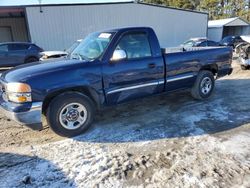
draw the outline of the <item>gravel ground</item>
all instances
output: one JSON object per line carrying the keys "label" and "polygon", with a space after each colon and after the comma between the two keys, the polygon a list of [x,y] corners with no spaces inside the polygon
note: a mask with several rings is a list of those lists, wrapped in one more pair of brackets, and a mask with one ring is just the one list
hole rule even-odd
{"label": "gravel ground", "polygon": [[206,101],[196,101],[190,97],[189,93],[184,92],[163,96],[151,97],[146,99],[134,101],[111,109],[107,109],[98,115],[93,127],[86,134],[70,139],[66,139],[55,135],[48,129],[38,132],[22,127],[0,115],[0,187],[128,187],[238,187],[250,187],[250,107],[248,103],[250,99],[250,71],[242,71],[235,63],[233,74],[217,81],[215,93],[212,98]]}

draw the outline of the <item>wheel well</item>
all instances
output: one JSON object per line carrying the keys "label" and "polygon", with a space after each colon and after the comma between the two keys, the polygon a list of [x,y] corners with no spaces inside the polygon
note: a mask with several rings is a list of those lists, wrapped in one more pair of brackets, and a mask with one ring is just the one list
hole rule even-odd
{"label": "wheel well", "polygon": [[26,57],[24,62],[25,62],[29,59],[33,59],[33,58],[37,60],[40,60],[35,56],[28,56],[30,57]]}
{"label": "wheel well", "polygon": [[74,87],[76,88],[71,88],[60,90],[57,91],[52,93],[45,97],[43,104],[42,110],[43,114],[46,114],[47,108],[48,110],[49,105],[54,98],[63,93],[68,92],[79,92],[89,97],[94,103],[97,107],[98,108],[100,107],[100,103],[99,102],[97,93],[93,91],[89,88],[85,87]]}
{"label": "wheel well", "polygon": [[200,70],[200,71],[204,70],[211,71],[212,72],[214,76],[218,73],[218,69],[217,65],[205,65],[207,66],[203,66]]}

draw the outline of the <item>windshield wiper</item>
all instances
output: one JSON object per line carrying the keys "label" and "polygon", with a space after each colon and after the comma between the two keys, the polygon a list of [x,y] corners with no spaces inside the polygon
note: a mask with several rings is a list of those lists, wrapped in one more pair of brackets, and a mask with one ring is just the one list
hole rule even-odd
{"label": "windshield wiper", "polygon": [[[89,61],[90,59],[85,56],[81,55],[83,54],[76,53],[74,53],[69,56],[73,59],[84,60]],[[74,56],[76,57],[78,58],[74,58]],[[72,56],[73,56],[73,57],[72,58]]]}
{"label": "windshield wiper", "polygon": [[83,60],[83,57],[78,53],[74,53],[69,56],[73,59],[82,60]]}

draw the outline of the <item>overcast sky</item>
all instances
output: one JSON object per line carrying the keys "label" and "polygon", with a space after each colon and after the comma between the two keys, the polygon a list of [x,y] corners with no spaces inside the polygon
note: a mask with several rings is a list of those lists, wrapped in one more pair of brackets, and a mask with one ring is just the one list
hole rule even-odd
{"label": "overcast sky", "polygon": [[[122,2],[133,1],[131,0],[41,0],[42,4],[61,4],[70,3],[68,4],[75,3],[95,3],[112,2]],[[9,6],[20,5],[24,5],[39,4],[39,0],[0,0],[0,6]]]}

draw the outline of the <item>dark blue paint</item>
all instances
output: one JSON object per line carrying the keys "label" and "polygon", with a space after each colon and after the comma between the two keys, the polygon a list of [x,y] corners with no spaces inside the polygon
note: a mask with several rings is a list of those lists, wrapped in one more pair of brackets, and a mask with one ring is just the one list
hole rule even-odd
{"label": "dark blue paint", "polygon": [[36,60],[38,61],[41,56],[40,53],[41,51],[42,53],[43,49],[39,47],[34,44],[25,42],[11,42],[7,43],[0,43],[0,68],[13,67],[26,63],[31,57],[34,60],[32,61]]}
{"label": "dark blue paint", "polygon": [[[184,88],[191,88],[195,81],[197,75],[200,70],[206,66],[211,65],[217,68],[219,77],[230,73],[231,69],[232,52],[232,48],[224,48],[206,49],[195,51],[178,52],[176,53],[162,54],[157,37],[151,28],[123,28],[118,30],[104,31],[105,32],[111,32],[115,33],[105,53],[98,59],[90,62],[70,59],[65,59],[43,62],[38,62],[17,67],[3,74],[1,78],[4,82],[21,82],[29,84],[32,89],[32,98],[34,102],[39,102],[44,101],[46,97],[68,90],[81,89],[88,92],[99,106],[111,105],[130,100],[143,97]],[[123,60],[119,62],[110,62],[114,50],[121,36],[128,32],[135,32],[142,31],[147,33],[152,51],[152,57],[132,60]],[[123,91],[109,94],[109,92],[117,89],[129,87],[153,82],[162,82],[161,84]],[[169,83],[166,80],[175,79],[186,75],[194,75],[194,77]],[[153,63],[156,67],[149,67]]]}

